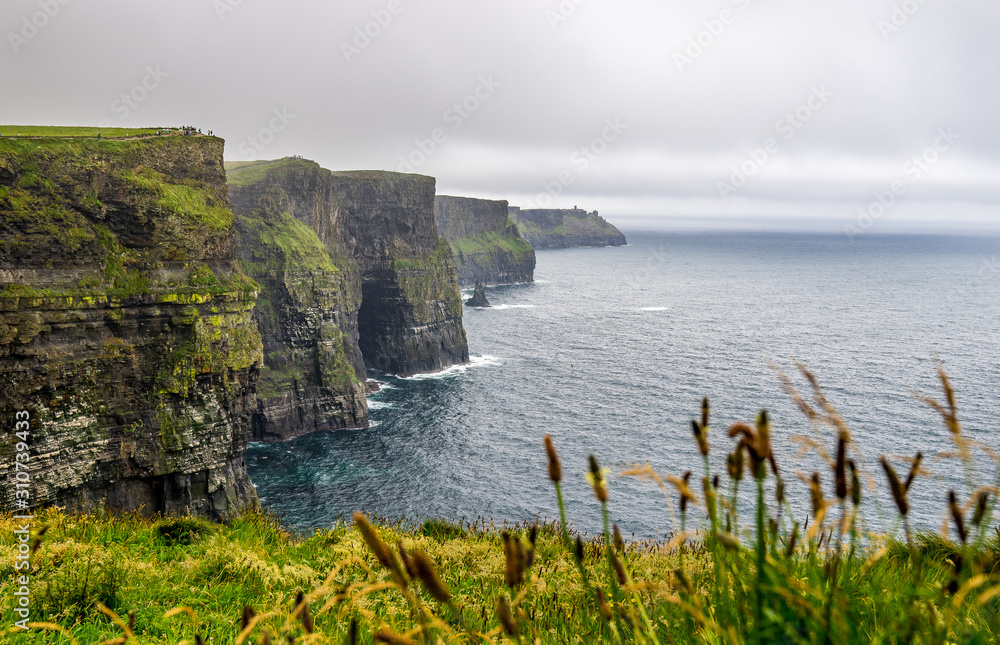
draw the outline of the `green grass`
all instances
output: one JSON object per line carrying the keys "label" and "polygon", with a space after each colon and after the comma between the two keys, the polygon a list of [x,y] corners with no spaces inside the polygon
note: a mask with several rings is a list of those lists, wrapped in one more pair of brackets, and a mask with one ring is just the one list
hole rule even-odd
{"label": "green grass", "polygon": [[456,256],[467,256],[494,252],[498,250],[510,252],[517,254],[529,254],[533,251],[529,243],[522,238],[511,235],[507,235],[494,232],[490,232],[482,235],[450,241],[451,246]]}
{"label": "green grass", "polygon": [[225,168],[227,172],[227,183],[236,186],[246,186],[254,184],[262,180],[273,171],[284,168],[299,166],[305,166],[318,167],[317,162],[289,157],[277,160],[273,160],[245,162],[225,162]]}
{"label": "green grass", "polygon": [[[871,501],[849,460],[859,454],[844,422],[816,385],[808,399],[785,383],[818,430],[811,447],[831,458],[828,472],[809,477],[813,507],[808,528],[795,518],[786,498],[772,499],[771,485],[796,481],[772,456],[770,418],[763,412],[753,424],[733,423],[725,436],[711,441],[708,403],[692,425],[698,449],[705,459],[705,477],[660,475],[646,465],[623,468],[618,475],[642,477],[661,488],[672,508],[679,495],[680,517],[667,544],[625,542],[608,520],[615,485],[592,456],[589,479],[605,525],[603,534],[588,542],[569,533],[562,495],[562,465],[551,441],[545,447],[561,521],[543,525],[500,527],[489,524],[427,520],[420,524],[367,519],[364,515],[305,536],[292,533],[273,516],[251,509],[223,527],[190,518],[144,519],[135,515],[69,515],[57,510],[38,511],[34,527],[49,527],[34,557],[32,577],[33,619],[54,624],[19,637],[21,643],[68,643],[59,628],[85,644],[135,634],[128,643],[263,642],[265,630],[273,643],[816,643],[995,643],[1000,635],[1000,527],[992,529],[996,489],[988,489],[986,511],[974,523],[972,507],[953,510],[953,522],[965,528],[963,540],[940,535],[864,535],[858,527],[859,509]],[[942,455],[968,471],[970,491],[979,485],[969,453],[981,447],[963,437],[950,385],[941,371],[944,403],[928,400],[942,415],[961,456]],[[0,517],[0,595],[13,598],[14,522],[9,515]],[[751,521],[741,525],[732,502],[740,486],[748,486],[758,499]],[[707,455],[722,443],[733,445],[729,466],[716,483]],[[901,512],[906,512],[906,485],[889,466]],[[5,624],[13,623],[9,599],[3,613]],[[240,642],[241,614],[251,620]]]}
{"label": "green grass", "polygon": [[63,138],[96,138],[99,133],[103,138],[116,138],[133,137],[143,135],[152,135],[165,128],[140,128],[86,127],[46,126],[34,126],[0,125],[0,133],[4,138],[11,137],[40,137]]}

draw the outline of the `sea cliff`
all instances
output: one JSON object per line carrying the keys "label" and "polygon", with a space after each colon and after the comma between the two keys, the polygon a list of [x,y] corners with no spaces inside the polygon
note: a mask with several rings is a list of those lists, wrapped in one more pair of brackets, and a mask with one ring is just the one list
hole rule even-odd
{"label": "sea cliff", "polygon": [[[119,141],[51,138],[0,139],[0,398],[0,424],[13,429],[15,415],[22,410],[30,415],[30,508],[49,503],[82,508],[104,500],[110,507],[147,512],[190,512],[220,520],[233,516],[241,507],[258,503],[243,462],[263,346],[252,316],[258,285],[243,273],[235,257],[235,225],[228,199],[219,138],[174,136]],[[9,433],[0,444],[0,470],[14,473],[15,443]],[[2,505],[14,509],[14,489],[4,486]]]}
{"label": "sea cliff", "polygon": [[262,284],[261,304],[255,313],[264,338],[265,360],[258,413],[254,416],[254,439],[281,439],[318,429],[367,426],[367,411],[364,398],[367,369],[402,375],[437,370],[469,360],[454,258],[448,245],[439,237],[433,216],[434,178],[377,171],[333,172],[305,159],[292,158],[251,164],[230,164],[229,190],[241,233],[239,253],[254,278]]}
{"label": "sea cliff", "polygon": [[440,235],[448,241],[456,258],[459,282],[462,287],[474,287],[477,283],[488,284],[503,284],[532,282],[536,261],[534,249],[521,235],[508,214],[508,202],[438,195],[435,200],[435,218]]}
{"label": "sea cliff", "polygon": [[598,246],[622,246],[627,244],[625,236],[615,227],[609,223],[595,211],[589,213],[582,209],[533,209],[523,210],[518,207],[510,207],[510,217],[516,224],[523,237],[536,249],[549,249]]}

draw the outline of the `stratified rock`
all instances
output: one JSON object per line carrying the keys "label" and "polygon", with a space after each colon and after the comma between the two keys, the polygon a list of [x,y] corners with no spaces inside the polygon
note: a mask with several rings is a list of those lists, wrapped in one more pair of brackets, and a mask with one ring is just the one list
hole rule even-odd
{"label": "stratified rock", "polygon": [[549,249],[583,247],[622,246],[628,244],[625,236],[615,227],[609,223],[595,211],[589,213],[581,209],[535,209],[523,210],[518,207],[509,207],[509,214],[521,233],[535,249]]}
{"label": "stratified rock", "polygon": [[484,308],[491,306],[485,294],[484,284],[480,283],[476,283],[475,289],[473,297],[466,301],[466,306]]}
{"label": "stratified rock", "polygon": [[357,318],[357,336],[349,323],[338,325],[346,338],[355,339],[361,354],[346,350],[347,357],[363,356],[364,365],[354,364],[361,381],[364,366],[383,372],[402,375],[439,370],[468,360],[467,340],[461,323],[462,309],[453,254],[447,243],[439,237],[434,220],[434,178],[379,171],[331,172],[310,161],[297,158],[236,167],[228,175],[235,211],[247,215],[278,188],[288,201],[288,213],[314,231],[335,265],[347,274],[356,269],[361,285],[360,298],[339,304],[342,321]]}
{"label": "stratified rock", "polygon": [[439,233],[449,242],[456,257],[459,283],[464,288],[480,282],[487,284],[506,284],[532,282],[536,261],[534,249],[520,234],[515,224],[508,218],[508,202],[438,195],[435,201],[435,216]]}
{"label": "stratified rock", "polygon": [[358,345],[357,315],[361,300],[361,282],[357,265],[342,256],[335,263],[313,229],[294,217],[291,211],[304,205],[300,202],[294,205],[280,184],[272,184],[262,193],[233,190],[234,208],[237,212],[238,252],[243,267],[263,287],[253,315],[263,338],[265,362],[258,385],[258,404],[252,426],[252,441],[279,441],[315,431],[368,427],[364,363]]}
{"label": "stratified rock", "polygon": [[[252,316],[257,286],[234,262],[234,217],[230,210],[222,161],[223,142],[216,138],[170,136],[128,141],[0,138],[0,327],[0,425],[12,429],[19,411],[30,415],[30,508],[50,503],[81,509],[105,500],[108,507],[152,513],[186,512],[221,520],[231,518],[242,506],[258,504],[243,462],[263,347]],[[0,471],[14,474],[15,441],[0,443]],[[15,509],[14,486],[2,487],[2,509]]]}

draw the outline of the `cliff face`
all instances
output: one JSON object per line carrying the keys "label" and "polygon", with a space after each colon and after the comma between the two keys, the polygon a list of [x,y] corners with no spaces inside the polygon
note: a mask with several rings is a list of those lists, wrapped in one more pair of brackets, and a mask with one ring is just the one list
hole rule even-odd
{"label": "cliff face", "polygon": [[523,236],[535,249],[547,249],[598,246],[622,246],[627,244],[625,236],[596,212],[588,213],[581,209],[560,210],[556,209],[538,209],[522,210],[517,207],[510,207],[510,216]]}
{"label": "cliff face", "polygon": [[331,172],[305,160],[289,159],[234,168],[228,177],[235,210],[242,216],[269,191],[278,190],[288,198],[290,215],[313,230],[335,265],[346,274],[357,273],[361,296],[345,277],[347,299],[334,307],[343,312],[341,321],[356,316],[356,326],[339,324],[346,339],[357,339],[356,352],[344,350],[362,381],[364,367],[401,375],[438,370],[468,360],[467,340],[461,323],[462,309],[451,248],[439,237],[434,220],[434,178],[375,171]]}
{"label": "cliff face", "polygon": [[533,272],[536,262],[534,249],[520,234],[516,226],[508,217],[508,202],[438,195],[435,200],[435,217],[439,233],[450,245],[456,258],[459,284],[464,287],[474,286],[478,283],[489,284],[507,284],[533,281]]}
{"label": "cliff face", "polygon": [[358,345],[358,312],[361,301],[361,282],[357,264],[340,255],[335,263],[314,229],[294,217],[294,211],[311,220],[322,219],[324,201],[309,183],[318,170],[305,164],[291,164],[273,170],[275,181],[231,187],[233,206],[237,213],[238,253],[244,268],[263,287],[253,315],[263,338],[265,362],[258,385],[258,406],[252,422],[252,441],[283,440],[313,431],[368,426],[364,363]]}
{"label": "cliff face", "polygon": [[[30,412],[31,507],[46,504],[88,506],[106,498],[108,506],[154,512],[189,511],[216,519],[227,519],[242,506],[258,502],[243,461],[262,356],[262,341],[251,316],[258,286],[234,263],[234,224],[226,189],[221,139],[170,136],[132,141],[36,139],[0,140],[0,423],[12,429],[17,411]],[[9,432],[0,442],[0,469],[14,473],[15,440]],[[14,508],[14,491],[5,485],[2,495],[3,508]]]}

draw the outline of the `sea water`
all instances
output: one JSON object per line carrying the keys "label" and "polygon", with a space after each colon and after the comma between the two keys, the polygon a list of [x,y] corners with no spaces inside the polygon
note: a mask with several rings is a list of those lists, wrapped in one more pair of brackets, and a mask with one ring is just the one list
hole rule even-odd
{"label": "sea water", "polygon": [[[800,457],[806,436],[832,453],[836,435],[828,428],[814,428],[782,387],[778,372],[788,373],[808,396],[795,362],[810,368],[853,433],[856,459],[878,492],[865,491],[864,527],[885,532],[899,527],[878,457],[889,455],[905,474],[907,458],[923,450],[927,472],[911,487],[911,521],[917,529],[937,530],[945,516],[947,490],[996,481],[998,467],[979,449],[970,473],[956,459],[935,457],[954,448],[939,415],[916,395],[943,399],[935,370],[939,359],[954,383],[964,435],[1000,450],[1000,237],[865,234],[861,236],[783,233],[628,233],[627,247],[539,251],[535,283],[486,288],[493,308],[464,311],[472,364],[408,379],[376,375],[386,386],[370,398],[371,429],[316,433],[281,444],[253,444],[247,454],[248,468],[263,503],[303,530],[332,524],[359,509],[391,518],[493,519],[496,523],[554,519],[558,514],[554,491],[547,478],[542,436],[551,434],[562,458],[567,509],[575,529],[592,535],[601,531],[600,510],[585,477],[590,453],[609,469],[610,514],[627,536],[654,540],[676,530],[676,491],[667,498],[655,483],[618,475],[632,464],[647,464],[663,476],[693,471],[692,488],[700,492],[704,467],[690,430],[705,395],[712,402],[711,465],[728,495],[724,456],[735,445],[725,432],[736,421],[752,422],[762,408],[770,411],[774,447],[797,522],[810,514],[808,488],[795,476],[820,472],[827,497],[833,494],[832,474],[814,450]],[[739,509],[746,520],[752,518],[747,480]],[[688,527],[704,521],[694,508]]]}

